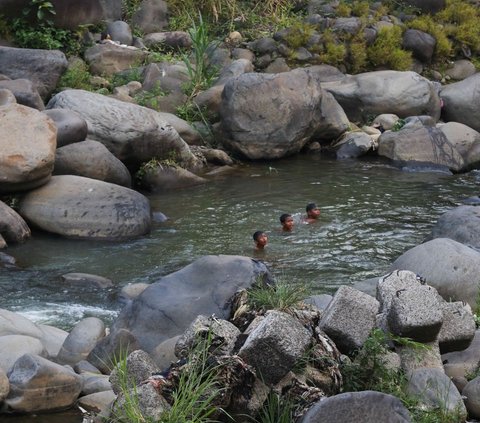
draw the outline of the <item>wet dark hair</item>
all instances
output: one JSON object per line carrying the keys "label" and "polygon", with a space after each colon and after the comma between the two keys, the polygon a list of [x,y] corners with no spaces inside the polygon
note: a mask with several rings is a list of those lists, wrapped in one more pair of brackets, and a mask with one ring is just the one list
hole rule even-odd
{"label": "wet dark hair", "polygon": [[285,213],[281,215],[280,218],[279,217],[281,223],[283,224],[289,216],[290,218],[291,216],[291,214]]}
{"label": "wet dark hair", "polygon": [[307,214],[309,211],[317,208],[317,205],[314,203],[310,203],[308,205],[307,203],[306,209]]}
{"label": "wet dark hair", "polygon": [[253,240],[256,241],[257,241],[257,240],[261,235],[265,233],[264,231],[258,230],[260,231],[256,231],[253,235]]}

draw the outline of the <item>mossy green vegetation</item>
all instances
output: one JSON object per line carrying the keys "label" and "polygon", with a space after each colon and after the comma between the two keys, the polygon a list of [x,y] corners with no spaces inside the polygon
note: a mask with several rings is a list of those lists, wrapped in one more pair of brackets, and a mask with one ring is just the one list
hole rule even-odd
{"label": "mossy green vegetation", "polygon": [[418,350],[430,348],[424,344],[412,341],[411,339],[394,336],[377,328],[373,330],[369,337],[352,361],[346,361],[341,367],[341,372],[344,378],[343,392],[350,392],[372,390],[390,394],[399,398],[411,414],[413,423],[460,423],[464,421],[459,410],[450,411],[445,407],[440,407],[432,410],[426,409],[420,404],[418,399],[413,397],[407,393],[407,388],[408,379],[402,370],[389,364],[387,357],[390,351],[389,344],[396,343]]}
{"label": "mossy green vegetation", "polygon": [[306,298],[310,295],[310,288],[306,285],[291,283],[280,278],[274,285],[268,285],[261,282],[255,283],[252,288],[248,290],[248,303],[253,309],[260,310],[274,310],[287,311],[297,306]]}
{"label": "mossy green vegetation", "polygon": [[413,61],[411,53],[406,51],[401,48],[402,40],[402,29],[398,26],[393,26],[391,27],[385,27],[381,28],[375,41],[372,45],[367,48],[367,54],[368,60],[373,67],[377,68],[384,67],[390,69],[404,71],[410,69]]}

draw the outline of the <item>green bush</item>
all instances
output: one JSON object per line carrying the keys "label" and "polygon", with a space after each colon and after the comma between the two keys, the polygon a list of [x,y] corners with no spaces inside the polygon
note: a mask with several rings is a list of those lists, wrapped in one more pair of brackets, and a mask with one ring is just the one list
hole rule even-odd
{"label": "green bush", "polygon": [[288,46],[293,49],[296,49],[302,46],[305,46],[314,32],[314,26],[300,21],[298,21],[288,28],[288,33],[285,39]]}
{"label": "green bush", "polygon": [[368,60],[373,67],[386,67],[395,70],[405,71],[411,68],[413,60],[412,59],[411,53],[406,51],[401,48],[402,42],[402,29],[398,26],[394,26],[390,28],[385,27],[381,28],[373,45],[367,48],[367,54]]}
{"label": "green bush", "polygon": [[91,76],[87,64],[81,60],[77,60],[70,65],[66,71],[62,76],[58,84],[59,88],[64,88],[81,89],[85,90],[92,91],[92,87],[90,81]]}

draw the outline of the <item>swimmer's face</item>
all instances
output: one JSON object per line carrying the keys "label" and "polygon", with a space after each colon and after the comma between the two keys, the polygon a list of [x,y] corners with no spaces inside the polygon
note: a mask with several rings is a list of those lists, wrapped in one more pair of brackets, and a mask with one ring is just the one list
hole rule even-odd
{"label": "swimmer's face", "polygon": [[283,223],[283,229],[286,231],[290,231],[293,229],[294,223],[293,217],[289,216],[290,217],[287,217]]}
{"label": "swimmer's face", "polygon": [[256,242],[256,243],[259,248],[262,248],[266,246],[268,242],[268,238],[266,234],[264,233],[261,234],[261,235],[257,237]]}
{"label": "swimmer's face", "polygon": [[318,208],[314,208],[310,210],[309,210],[307,214],[309,218],[316,219],[320,216],[320,209]]}

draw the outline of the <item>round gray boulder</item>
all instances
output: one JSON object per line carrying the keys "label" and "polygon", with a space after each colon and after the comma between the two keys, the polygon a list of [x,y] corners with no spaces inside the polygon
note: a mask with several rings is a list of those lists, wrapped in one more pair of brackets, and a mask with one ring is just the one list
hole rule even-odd
{"label": "round gray boulder", "polygon": [[46,186],[30,192],[21,200],[19,212],[25,219],[43,230],[72,238],[93,239],[108,239],[112,240],[125,239],[143,235],[149,232],[151,225],[150,205],[148,199],[140,193],[127,188],[105,182],[73,175],[53,176],[51,180]]}

